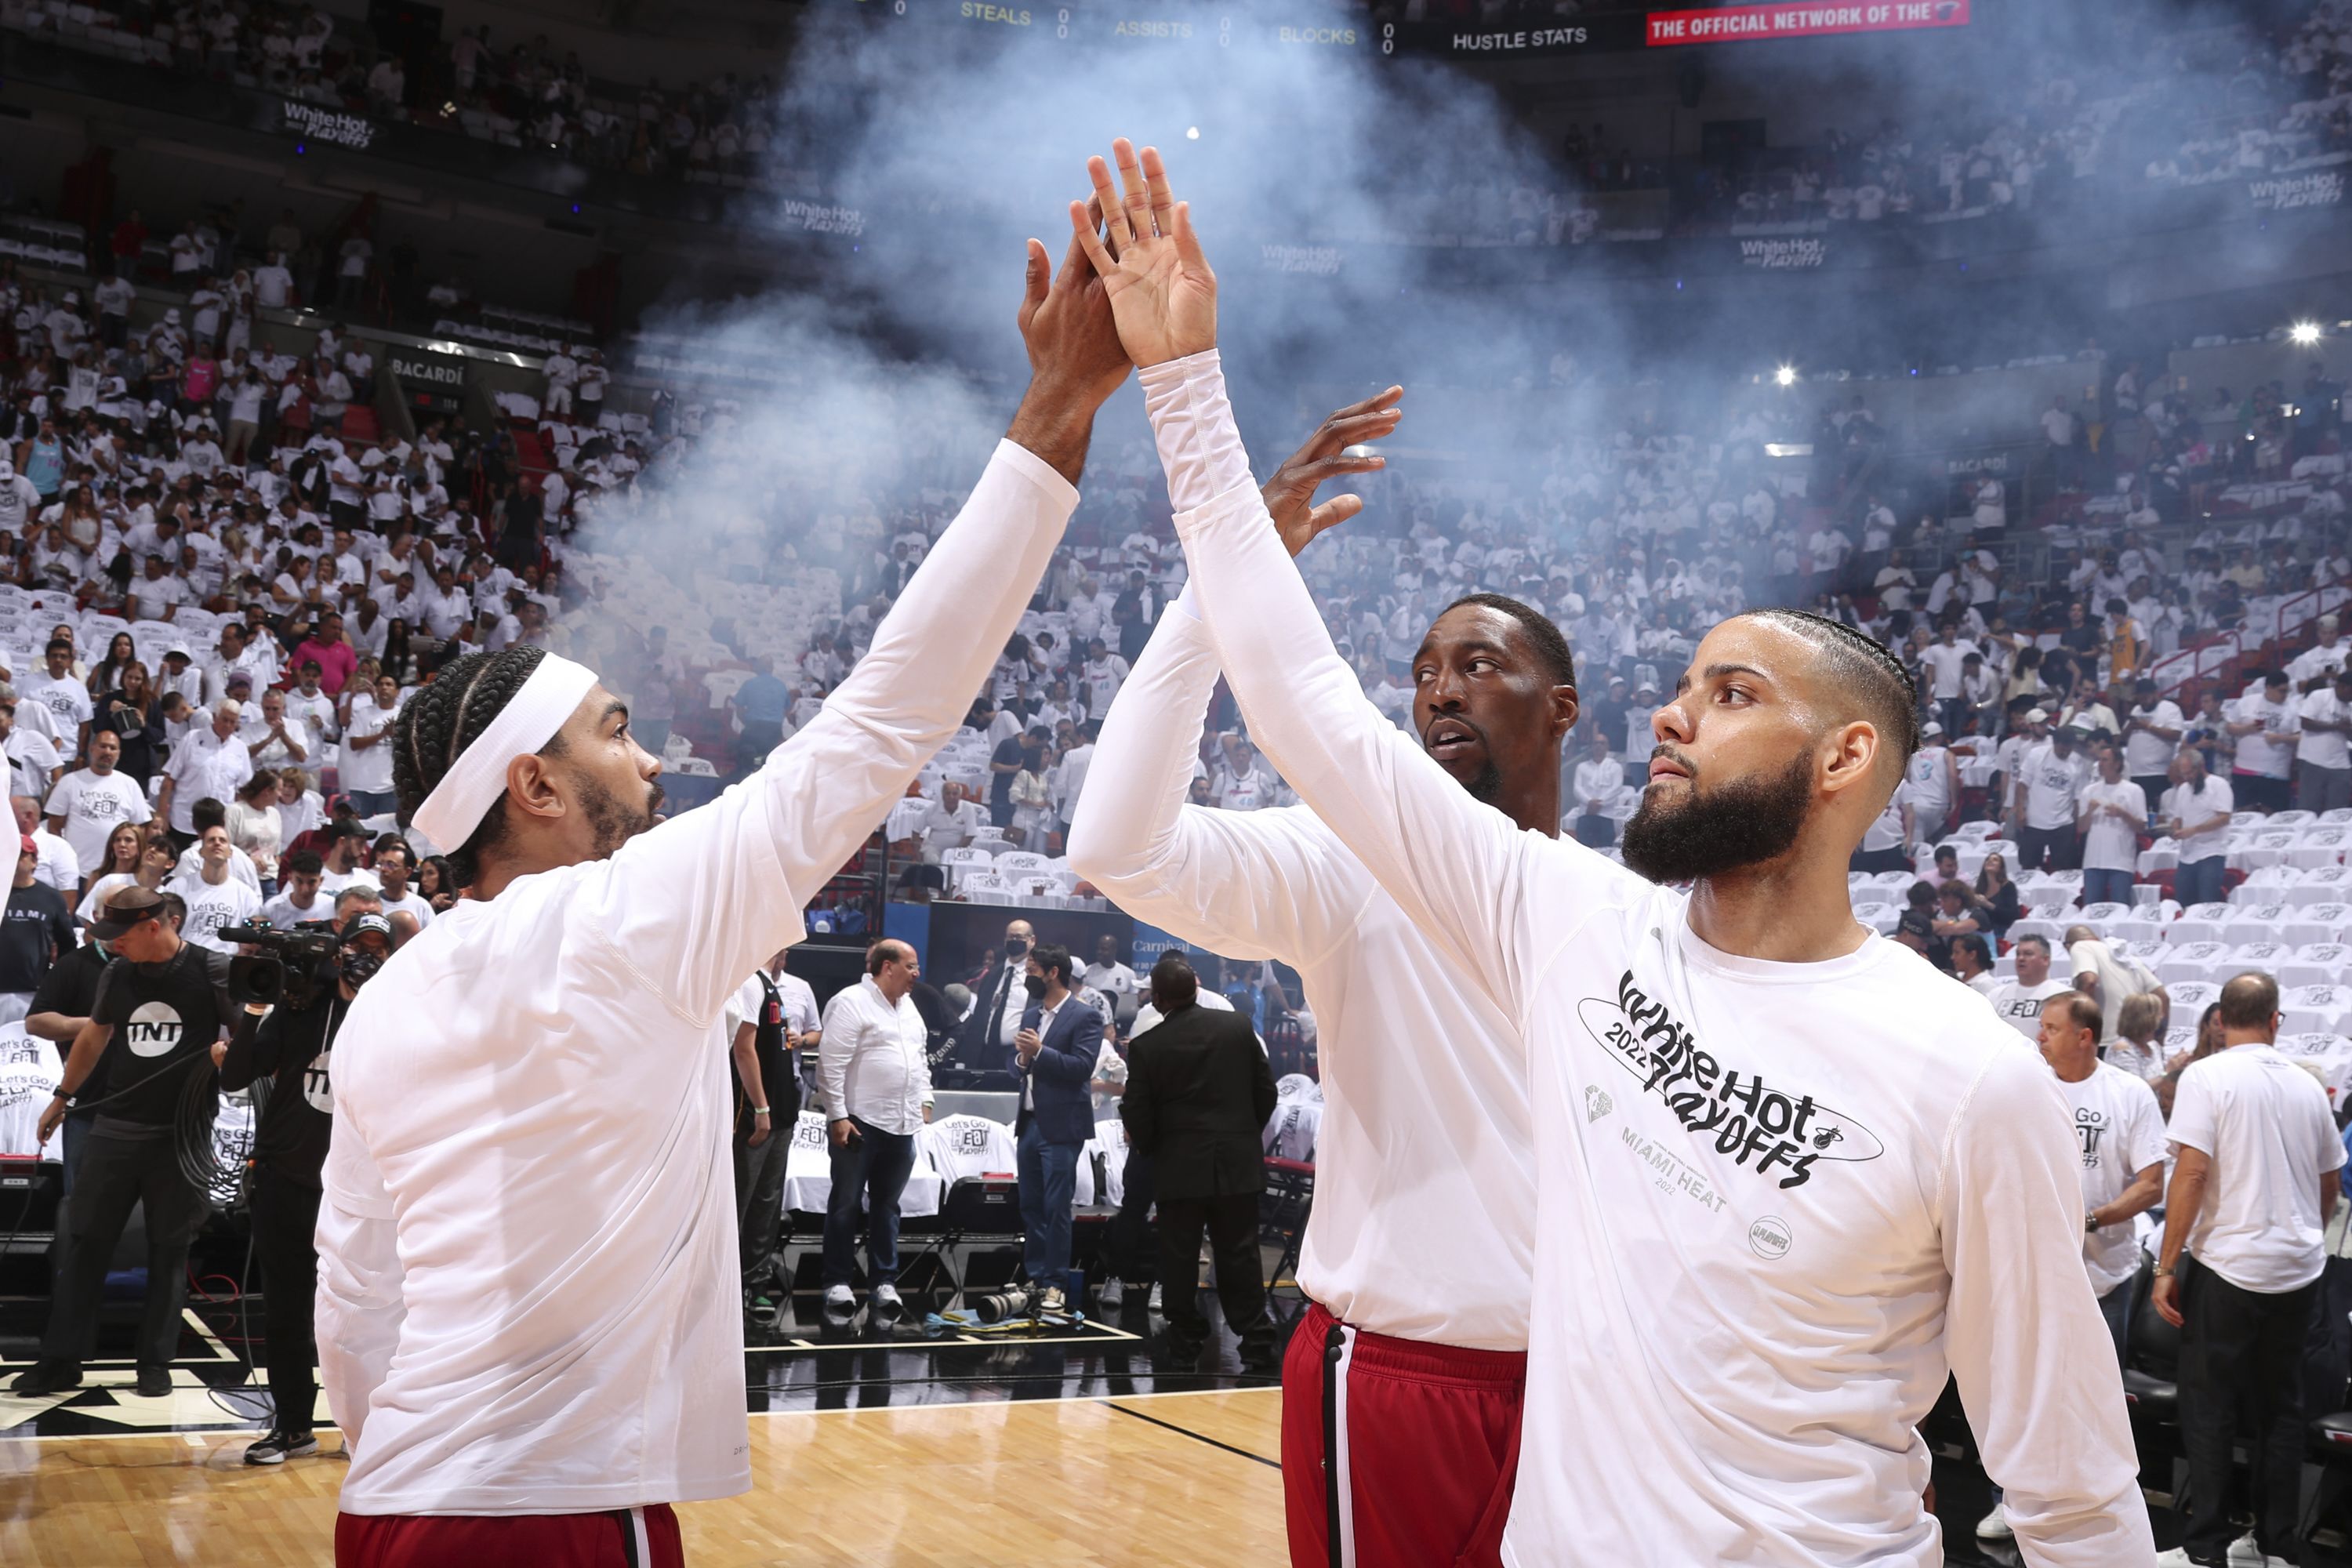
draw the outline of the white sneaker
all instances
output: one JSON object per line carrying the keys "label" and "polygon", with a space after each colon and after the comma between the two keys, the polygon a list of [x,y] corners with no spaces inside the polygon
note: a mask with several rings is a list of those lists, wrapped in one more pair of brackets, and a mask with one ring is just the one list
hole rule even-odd
{"label": "white sneaker", "polygon": [[2253,1533],[2250,1531],[2231,1542],[2227,1553],[2227,1562],[2234,1568],[2286,1568],[2286,1560],[2273,1556],[2267,1556],[2261,1552]]}
{"label": "white sneaker", "polygon": [[2176,1547],[2159,1553],[2155,1560],[2158,1568],[2200,1568],[2193,1559],[2189,1556],[2184,1548]]}
{"label": "white sneaker", "polygon": [[1974,1533],[1978,1539],[1990,1542],[2007,1541],[2013,1538],[2013,1531],[2007,1521],[2003,1506],[1997,1503],[1991,1510],[1977,1523]]}
{"label": "white sneaker", "polygon": [[847,1315],[855,1312],[855,1299],[850,1288],[845,1284],[837,1284],[827,1288],[824,1293],[823,1305],[825,1312]]}
{"label": "white sneaker", "polygon": [[1147,1305],[1149,1310],[1161,1310],[1163,1307],[1163,1289],[1160,1284],[1155,1282],[1151,1288]]}
{"label": "white sneaker", "polygon": [[1106,1280],[1098,1289],[1097,1300],[1099,1305],[1106,1310],[1122,1305],[1124,1296],[1123,1282],[1116,1279]]}
{"label": "white sneaker", "polygon": [[894,1285],[887,1281],[876,1284],[871,1296],[871,1304],[876,1310],[895,1316],[903,1310],[904,1303]]}

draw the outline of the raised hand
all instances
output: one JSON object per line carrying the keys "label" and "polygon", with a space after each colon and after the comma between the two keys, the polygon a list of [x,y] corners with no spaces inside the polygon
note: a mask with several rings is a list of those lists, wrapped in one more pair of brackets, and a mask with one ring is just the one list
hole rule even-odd
{"label": "raised hand", "polygon": [[1358,515],[1363,509],[1362,498],[1348,492],[1317,505],[1313,496],[1321,483],[1342,475],[1381,470],[1386,459],[1376,456],[1347,456],[1344,448],[1391,435],[1401,420],[1402,386],[1391,386],[1379,395],[1335,411],[1262,487],[1262,496],[1288,552],[1295,557],[1318,534]]}
{"label": "raised hand", "polygon": [[[1073,201],[1070,213],[1075,236],[1108,290],[1122,344],[1139,368],[1204,352],[1215,345],[1216,282],[1191,224],[1188,204],[1174,200],[1158,149],[1146,147],[1139,158],[1131,143],[1122,137],[1112,144],[1123,190],[1114,189],[1107,163],[1097,156],[1087,163],[1096,195],[1094,206]],[[1091,213],[1098,207],[1106,232],[1098,233]]]}
{"label": "raised hand", "polygon": [[1006,437],[1038,455],[1075,485],[1082,473],[1095,414],[1125,380],[1130,365],[1113,317],[1107,285],[1087,261],[1084,249],[1074,237],[1058,275],[1049,274],[1047,252],[1040,240],[1028,240],[1024,295],[1016,318],[1033,369],[1033,381]]}

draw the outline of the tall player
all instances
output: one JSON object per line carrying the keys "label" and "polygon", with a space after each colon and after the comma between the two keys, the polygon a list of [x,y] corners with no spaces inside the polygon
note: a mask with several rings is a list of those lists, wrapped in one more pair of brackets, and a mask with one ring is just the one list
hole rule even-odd
{"label": "tall player", "polygon": [[2145,1564],[2154,1553],[2113,1351],[2081,1272],[2076,1142],[2056,1081],[1973,997],[1853,919],[1843,881],[1848,858],[1898,784],[1916,741],[1916,693],[1884,648],[1845,627],[1786,610],[1739,616],[1709,631],[1654,724],[1651,783],[1625,839],[1626,863],[1675,892],[1573,843],[1530,833],[1474,798],[1378,712],[1338,654],[1250,479],[1215,357],[1215,280],[1155,154],[1117,146],[1126,195],[1105,200],[1109,246],[1075,214],[1143,381],[1199,605],[1258,742],[1401,908],[1519,1024],[1528,1045],[1539,1207],[1521,1461],[1502,1559],[1519,1567],[1586,1561],[1928,1564],[1942,1561],[1938,1525],[1921,1505],[1930,1458],[1915,1428],[1953,1374],[2029,1563]]}
{"label": "tall player", "polygon": [[[1277,959],[1298,968],[1319,1026],[1324,1098],[1316,1197],[1297,1274],[1312,1305],[1291,1339],[1284,1370],[1283,1467],[1293,1568],[1496,1563],[1517,1459],[1536,1223],[1527,1062],[1518,1026],[1445,949],[1428,940],[1311,809],[1224,812],[1184,804],[1218,668],[1215,648],[1187,595],[1166,613],[1108,712],[1069,841],[1072,867],[1135,916],[1226,956]],[[1415,658],[1414,727],[1424,750],[1461,789],[1531,833],[1559,832],[1560,745],[1579,712],[1570,649],[1551,621],[1511,599],[1476,595],[1448,608],[1430,627]],[[1351,495],[1311,505],[1319,480],[1381,466],[1344,449],[1394,431],[1400,388],[1335,413],[1265,489],[1284,543],[1292,552],[1362,507]]]}
{"label": "tall player", "polygon": [[404,710],[394,739],[402,810],[451,857],[469,896],[394,957],[352,1008],[334,1052],[334,1125],[320,1218],[320,1333],[325,1387],[352,1454],[336,1532],[338,1563],[378,1567],[464,1562],[676,1564],[681,1557],[672,1502],[736,1494],[749,1487],[722,1008],[748,973],[803,933],[798,910],[895,804],[924,760],[952,732],[1024,608],[1074,506],[1094,415],[1128,373],[1102,291],[1076,249],[1049,289],[1045,250],[1033,240],[1021,320],[1034,381],[980,483],[823,712],[743,784],[656,828],[659,763],[631,739],[626,710],[587,668],[525,647],[457,660]]}

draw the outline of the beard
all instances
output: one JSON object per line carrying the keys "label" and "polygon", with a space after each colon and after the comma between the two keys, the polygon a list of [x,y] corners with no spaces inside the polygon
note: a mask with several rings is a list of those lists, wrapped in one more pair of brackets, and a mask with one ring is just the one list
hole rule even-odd
{"label": "beard", "polygon": [[1657,882],[1690,882],[1734,871],[1777,858],[1794,845],[1812,804],[1812,760],[1802,752],[1781,772],[1737,779],[1711,791],[1703,788],[1695,768],[1688,795],[1669,805],[1658,792],[1646,791],[1639,807],[1623,830],[1622,850],[1626,866]]}
{"label": "beard", "polygon": [[635,810],[596,779],[583,777],[580,783],[583,813],[593,835],[592,860],[608,858],[630,838],[650,828],[666,795],[658,784],[649,784],[642,808]]}

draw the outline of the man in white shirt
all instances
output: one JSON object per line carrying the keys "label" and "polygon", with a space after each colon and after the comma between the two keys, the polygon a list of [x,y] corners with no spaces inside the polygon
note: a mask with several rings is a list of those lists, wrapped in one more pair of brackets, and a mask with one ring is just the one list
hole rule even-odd
{"label": "man in white shirt", "polygon": [[[15,721],[19,710],[16,698],[0,698],[0,754],[5,754],[9,766],[9,793],[45,800],[64,761],[52,739],[42,730],[31,725],[19,726]],[[47,710],[37,704],[26,710],[47,719]]]}
{"label": "man in white shirt", "polygon": [[2041,935],[2030,934],[2019,938],[2012,950],[2016,978],[1994,987],[1988,997],[1997,1016],[2028,1039],[2038,1039],[2042,1009],[2049,998],[2071,991],[2071,984],[2050,975],[2052,958],[2050,942]]}
{"label": "man in white shirt", "polygon": [[74,758],[86,755],[88,731],[93,710],[89,691],[73,673],[74,651],[72,641],[60,637],[51,638],[46,647],[44,671],[22,689],[18,699],[40,703],[50,712],[60,743],[70,743]]}
{"label": "man in white shirt", "polygon": [[1113,999],[1136,996],[1139,993],[1139,982],[1135,971],[1120,958],[1121,945],[1113,934],[1105,931],[1097,940],[1095,960],[1085,970],[1084,984]]}
{"label": "man in white shirt", "polygon": [[184,939],[216,952],[235,953],[236,944],[220,939],[221,929],[246,921],[258,912],[263,901],[258,892],[231,874],[232,847],[226,826],[215,826],[205,828],[197,846],[201,869],[194,876],[180,875],[164,889],[181,898],[187,907],[181,931]]}
{"label": "man in white shirt", "polygon": [[113,731],[100,731],[91,738],[89,767],[64,775],[48,794],[44,808],[49,829],[64,837],[81,865],[95,868],[104,864],[107,839],[121,822],[144,823],[152,815],[146,793],[131,779],[116,772],[121,752],[120,737]]}
{"label": "man in white shirt", "polygon": [[1931,720],[1922,727],[1920,750],[1911,758],[1898,797],[1912,810],[1912,834],[1916,842],[1934,844],[1948,830],[1960,802],[1960,786],[1956,758],[1944,741],[1944,724]]}
{"label": "man in white shirt", "polygon": [[2077,826],[2080,795],[2095,775],[2091,761],[2078,749],[2081,733],[2063,724],[2046,741],[2027,748],[2021,754],[2011,816],[2020,847],[2018,872],[2038,869],[2074,869],[2080,866],[2081,840]]}
{"label": "man in white shirt", "polygon": [[2298,689],[2305,688],[2312,682],[2323,679],[2346,668],[2348,655],[2352,650],[2339,633],[2339,617],[2332,613],[2320,616],[2316,627],[2318,640],[2314,647],[2298,654],[2287,666],[2288,674]]}
{"label": "man in white shirt", "polygon": [[404,841],[389,840],[377,847],[372,869],[377,885],[381,904],[387,918],[406,915],[415,929],[403,936],[403,940],[431,923],[436,915],[430,902],[414,890],[415,856]]}
{"label": "man in white shirt", "polygon": [[2337,670],[2330,685],[2301,698],[2297,768],[2297,805],[2302,809],[2319,812],[2352,806],[2352,668]]}
{"label": "man in white shirt", "polygon": [[2091,926],[2076,924],[2065,931],[2064,941],[2073,970],[2073,989],[2091,998],[2101,1011],[2101,1040],[2116,1040],[2125,1004],[2137,995],[2150,995],[2168,1015],[2170,1004],[2169,992],[2146,964],[2105,941]]}
{"label": "man in white shirt", "polygon": [[[2083,1279],[2075,1149],[2058,1085],[1979,1008],[1941,1006],[1951,982],[1853,921],[1846,863],[1903,777],[1917,698],[1899,664],[1850,627],[1783,610],[1746,614],[1709,631],[1654,723],[1652,780],[1618,867],[1586,847],[1532,833],[1466,793],[1442,763],[1475,737],[1440,737],[1433,756],[1385,720],[1337,651],[1249,474],[1215,353],[1214,279],[1157,161],[1117,144],[1131,208],[1094,163],[1110,236],[1080,235],[1096,268],[1112,278],[1122,339],[1139,368],[1197,602],[1257,744],[1399,904],[1525,1031],[1538,1199],[1527,1405],[1502,1560],[1527,1567],[1570,1561],[1938,1562],[1941,1534],[1919,1503],[1928,1458],[1916,1426],[1957,1375],[1992,1479],[2010,1487],[2011,1520],[2035,1568],[2138,1561],[2153,1552],[2119,1377]],[[1444,1058],[1456,1043],[1442,1029],[1413,1047]],[[1696,883],[1688,897],[1643,879]]]}
{"label": "man in white shirt", "polygon": [[2114,745],[2101,748],[2097,763],[2098,777],[2084,786],[2077,799],[2077,825],[2082,840],[2083,900],[2086,906],[2105,902],[2131,905],[2138,855],[2138,836],[2148,820],[2148,804],[2140,784],[2125,778],[2123,756]]}
{"label": "man in white shirt", "polygon": [[260,916],[274,927],[284,931],[297,925],[330,921],[334,915],[333,898],[320,892],[322,864],[316,851],[305,849],[286,856],[280,864],[283,879],[279,892],[263,904]]}
{"label": "man in white shirt", "polygon": [[2268,974],[2249,972],[2228,982],[2218,1003],[2225,1048],[2190,1064],[2179,1079],[2168,1134],[2176,1153],[2152,1299],[2161,1314],[2184,1331],[2180,1365],[2180,1425],[2190,1479],[2183,1545],[2158,1559],[2160,1564],[2219,1564],[2233,1558],[2234,1453],[2243,1411],[2251,1414],[2250,1456],[2257,1550],[2272,1560],[2295,1552],[2305,1431],[2300,1394],[2300,1359],[2325,1259],[2324,1226],[2336,1205],[2346,1152],[2318,1080],[2274,1047],[2280,1024],[2278,984]]}
{"label": "man in white shirt", "polygon": [[2135,685],[2135,703],[2124,719],[2125,774],[2139,786],[2153,809],[2167,790],[2171,762],[2177,752],[2186,721],[2179,706],[2162,696],[2155,679],[2142,676]]}
{"label": "man in white shirt", "polygon": [[[2118,1367],[2125,1363],[2130,1321],[2138,1304],[2137,1286],[2142,1254],[2133,1220],[2163,1199],[2165,1127],[2156,1095],[2144,1079],[2099,1059],[2101,1027],[2097,1005],[2085,995],[2055,997],[2042,1012],[2037,1044],[2064,1089],[2079,1143],[2084,1268],[2113,1340]],[[2007,1540],[2012,1535],[1996,1490],[1995,1506],[1975,1530],[1979,1539]]]}
{"label": "man in white shirt", "polygon": [[1961,687],[1965,660],[1969,654],[1981,654],[1976,644],[1958,639],[1958,612],[1945,616],[1937,640],[1920,651],[1920,665],[1928,678],[1930,703],[1947,728],[1957,729],[1962,717]]}
{"label": "man in white shirt", "polygon": [[908,995],[920,973],[918,957],[909,944],[887,938],[868,949],[866,974],[856,985],[838,992],[824,1009],[818,1067],[819,1104],[828,1122],[832,1176],[824,1231],[824,1310],[844,1317],[854,1310],[852,1281],[861,1202],[865,1205],[870,1304],[878,1317],[896,1316],[904,1307],[895,1285],[900,1198],[916,1158],[916,1132],[930,1119],[933,1103],[923,1020]]}
{"label": "man in white shirt", "polygon": [[1273,771],[1265,766],[1246,737],[1223,736],[1224,757],[1213,774],[1211,792],[1213,804],[1224,810],[1255,811],[1274,805],[1276,783]]}
{"label": "man in white shirt", "polygon": [[2268,813],[2287,809],[2300,719],[2299,708],[2291,700],[2287,678],[2283,670],[2272,670],[2262,676],[2263,690],[2242,696],[2229,707],[2228,733],[2236,740],[2230,783],[2242,808]]}
{"label": "man in white shirt", "polygon": [[194,842],[196,831],[192,814],[195,802],[208,798],[227,805],[254,773],[249,752],[238,734],[240,710],[235,700],[224,700],[215,705],[208,724],[194,725],[173,744],[155,804],[156,814],[163,816],[178,845],[184,848]]}
{"label": "man in white shirt", "polygon": [[1585,755],[1577,761],[1573,772],[1570,808],[1562,826],[1571,828],[1578,841],[1599,849],[1615,844],[1622,799],[1626,795],[1624,763],[1612,754],[1611,740],[1605,726],[1596,723],[1590,726]]}
{"label": "man in white shirt", "polygon": [[[531,1510],[505,1540],[519,1562],[601,1551],[621,1510],[659,1565],[682,1558],[672,1504],[747,1490],[739,1262],[730,1168],[728,1054],[715,1037],[723,1008],[755,966],[803,934],[799,911],[874,828],[958,722],[1030,600],[1073,508],[1094,415],[1129,370],[1083,264],[1066,264],[1050,288],[1043,249],[1033,247],[1022,325],[1035,373],[1005,443],[851,674],[814,721],[717,800],[654,826],[660,763],[630,739],[627,709],[585,668],[527,646],[449,666],[403,712],[401,804],[471,894],[393,957],[354,1004],[336,1044],[333,1131],[320,1214],[319,1343],[329,1405],[352,1449],[339,1525],[360,1547],[460,1559],[485,1516]],[[631,1289],[512,1293],[496,1281],[631,1279]],[[620,1146],[642,1157],[615,1163],[596,1152]]]}
{"label": "man in white shirt", "polygon": [[2166,793],[2161,811],[2163,831],[2177,842],[2179,860],[2175,872],[2174,898],[2183,909],[2221,900],[2227,864],[2228,831],[2236,807],[2231,781],[2207,773],[2202,751],[2192,745],[2182,750],[2172,764],[2173,787]]}
{"label": "man in white shirt", "polygon": [[82,876],[79,859],[66,838],[47,829],[40,816],[40,803],[31,796],[11,796],[12,809],[20,835],[33,838],[37,858],[35,879],[71,899],[80,887]]}

